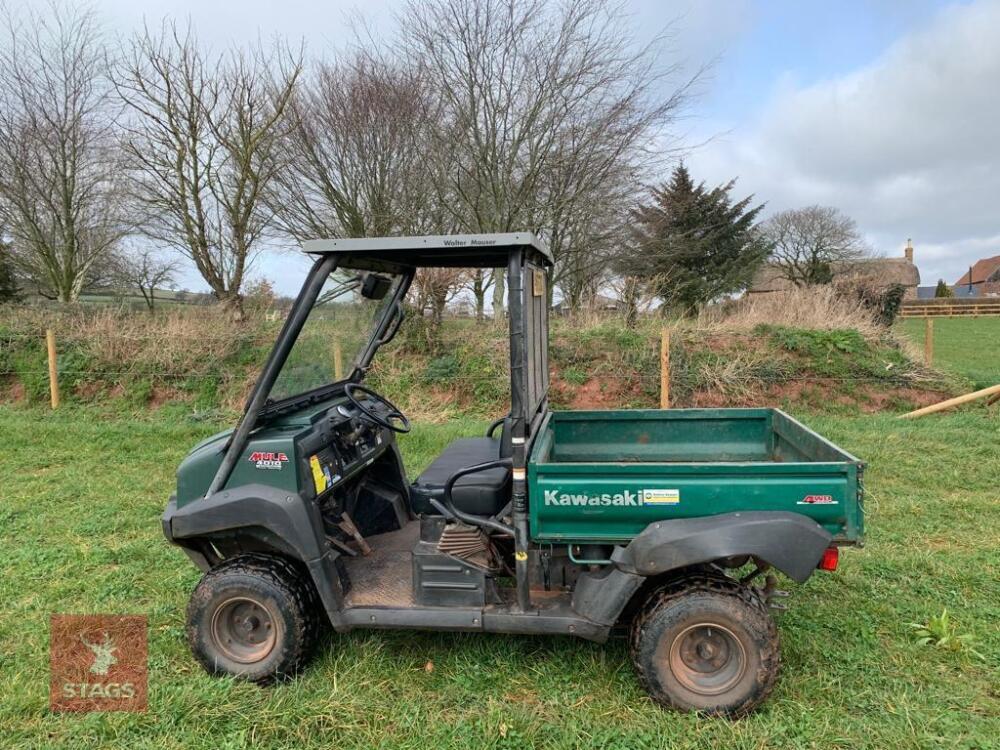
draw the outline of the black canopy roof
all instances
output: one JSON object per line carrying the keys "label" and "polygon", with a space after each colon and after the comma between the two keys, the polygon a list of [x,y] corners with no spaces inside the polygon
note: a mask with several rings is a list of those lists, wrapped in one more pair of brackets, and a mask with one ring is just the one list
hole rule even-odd
{"label": "black canopy roof", "polygon": [[524,249],[537,255],[537,259],[550,266],[554,263],[551,254],[546,244],[530,232],[511,233],[417,236],[312,240],[303,242],[302,251],[311,254],[342,254],[344,265],[379,266],[380,262],[419,267],[505,267],[511,250]]}

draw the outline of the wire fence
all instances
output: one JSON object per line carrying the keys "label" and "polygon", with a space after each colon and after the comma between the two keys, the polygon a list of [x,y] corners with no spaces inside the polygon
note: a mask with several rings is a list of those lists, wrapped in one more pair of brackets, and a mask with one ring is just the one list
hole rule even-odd
{"label": "wire fence", "polygon": [[[776,377],[756,376],[754,380],[766,385],[774,385],[791,382],[846,383],[877,383],[896,384],[902,386],[913,384],[913,379],[906,377],[891,377],[855,375],[845,376],[790,375]],[[168,372],[157,370],[125,370],[113,371],[98,369],[83,370],[59,368],[58,372],[60,376],[88,377],[94,379],[131,377],[133,376],[188,380],[207,379],[217,380],[219,375]],[[606,380],[619,380],[629,382],[660,382],[661,376],[629,373],[601,372],[592,373],[593,379]],[[425,379],[427,383],[453,382],[495,382],[506,379],[505,375],[454,375],[445,377],[429,377]],[[40,376],[49,374],[47,369],[30,370],[20,369],[0,369],[0,376],[19,376],[23,375]],[[559,380],[574,385],[574,381]]]}

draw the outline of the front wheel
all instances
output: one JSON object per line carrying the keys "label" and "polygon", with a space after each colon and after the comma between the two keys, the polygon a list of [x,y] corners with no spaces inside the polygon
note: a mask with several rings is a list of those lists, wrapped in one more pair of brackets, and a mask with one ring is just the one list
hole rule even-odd
{"label": "front wheel", "polygon": [[193,593],[188,607],[187,636],[193,654],[209,673],[230,675],[253,682],[266,683],[295,674],[308,658],[316,642],[319,629],[319,601],[308,574],[285,559],[263,555],[242,555],[226,561],[205,574]]}
{"label": "front wheel", "polygon": [[744,716],[761,704],[774,688],[780,663],[780,649],[777,630],[764,602],[755,591],[723,576],[705,575],[679,581],[652,592],[633,621],[630,637],[632,658],[640,681],[654,701],[666,707],[732,717]]}

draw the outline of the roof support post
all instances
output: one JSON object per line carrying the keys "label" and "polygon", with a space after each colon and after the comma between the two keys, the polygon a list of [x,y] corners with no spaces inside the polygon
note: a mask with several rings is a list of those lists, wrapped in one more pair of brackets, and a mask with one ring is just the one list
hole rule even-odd
{"label": "roof support post", "polygon": [[510,348],[512,440],[512,498],[517,606],[521,612],[531,611],[528,545],[528,519],[526,473],[526,435],[529,423],[528,406],[523,282],[524,250],[519,248],[509,253],[507,271]]}

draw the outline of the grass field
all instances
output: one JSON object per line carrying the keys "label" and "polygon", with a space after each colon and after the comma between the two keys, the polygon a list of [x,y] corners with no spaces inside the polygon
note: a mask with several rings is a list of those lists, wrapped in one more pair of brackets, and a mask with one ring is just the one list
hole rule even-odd
{"label": "grass field", "polygon": [[[979,318],[934,318],[934,366],[941,368],[946,368],[971,380],[978,389],[1000,383],[1000,317],[983,317]],[[925,322],[917,317],[900,321],[903,332],[922,348],[924,340]]]}
{"label": "grass field", "polygon": [[[623,643],[600,645],[567,639],[367,631],[325,638],[320,655],[299,679],[268,689],[207,677],[189,655],[183,637],[183,612],[199,572],[161,537],[159,519],[176,464],[191,444],[217,426],[147,416],[125,419],[97,413],[93,408],[49,412],[0,406],[0,495],[0,602],[0,743],[1,747],[216,748],[254,747],[561,748],[997,748],[1000,726],[1000,427],[981,411],[902,423],[885,417],[805,417],[808,423],[868,462],[868,545],[842,556],[841,569],[794,587],[789,611],[778,617],[784,652],[783,676],[770,702],[756,715],[738,722],[667,713],[649,703],[634,679]],[[47,710],[49,613],[132,613],[148,615],[150,627],[150,707],[146,714],[52,714]],[[917,643],[906,623],[926,620],[946,607],[986,660]],[[417,469],[458,432],[479,432],[480,423],[419,427],[402,443],[410,471]]]}

